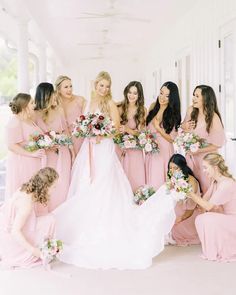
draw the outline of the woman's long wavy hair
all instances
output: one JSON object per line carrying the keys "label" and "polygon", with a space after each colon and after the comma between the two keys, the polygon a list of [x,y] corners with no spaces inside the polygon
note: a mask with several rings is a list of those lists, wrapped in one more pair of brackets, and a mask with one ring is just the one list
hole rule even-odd
{"label": "woman's long wavy hair", "polygon": [[[211,86],[203,85],[199,85],[197,86],[196,86],[193,92],[193,95],[195,95],[195,91],[199,89],[201,90],[201,94],[203,98],[203,112],[205,116],[205,120],[207,127],[206,129],[209,134],[212,123],[215,112],[218,115],[223,127],[223,124],[221,116],[217,105],[217,101],[215,93]],[[199,112],[199,109],[193,107],[193,109],[191,113],[191,120],[192,120],[197,124]]]}
{"label": "woman's long wavy hair", "polygon": [[[100,107],[101,112],[107,115],[109,115],[110,111],[108,103],[112,98],[112,96],[111,89],[110,87],[109,93],[101,100],[99,104],[99,109]],[[94,88],[96,89],[97,84],[103,79],[109,82],[111,88],[111,84],[112,83],[110,75],[108,72],[102,71],[97,76],[94,83]],[[91,94],[91,99],[94,99],[96,96],[96,92],[94,89]]]}
{"label": "woman's long wavy hair", "polygon": [[[163,114],[163,119],[161,123],[164,129],[167,134],[170,134],[174,127],[177,132],[177,130],[181,122],[180,101],[179,93],[177,85],[174,83],[169,81],[164,83],[161,88],[166,87],[170,92],[169,97],[169,101],[168,105]],[[156,115],[158,112],[160,108],[159,98],[158,96],[155,104],[153,108],[149,112],[146,121],[146,125],[148,125]]]}
{"label": "woman's long wavy hair", "polygon": [[52,96],[54,93],[54,89],[52,84],[51,83],[43,82],[38,85],[36,89],[35,100],[35,110],[41,110],[43,113],[43,120],[46,121],[50,110],[55,108],[56,107],[52,105]]}
{"label": "woman's long wavy hair", "polygon": [[235,180],[232,175],[232,174],[229,173],[228,168],[225,163],[225,161],[223,157],[220,154],[216,153],[208,153],[208,154],[204,156],[203,160],[205,161],[210,165],[214,167],[214,166],[218,167],[219,172],[224,176],[232,179]]}
{"label": "woman's long wavy hair", "polygon": [[121,107],[122,111],[121,118],[121,124],[125,125],[128,121],[128,111],[129,105],[128,94],[131,87],[136,87],[138,95],[138,98],[135,104],[137,108],[134,118],[136,124],[136,128],[138,128],[145,125],[145,114],[144,99],[143,88],[141,83],[137,81],[131,81],[125,88],[123,93],[124,95],[124,99],[119,105],[118,103],[118,107]]}
{"label": "woman's long wavy hair", "polygon": [[46,205],[49,199],[49,196],[48,191],[50,187],[56,180],[59,176],[58,174],[53,168],[49,167],[45,167],[45,168],[40,169],[34,176],[30,178],[30,180],[22,185],[20,191],[27,193],[32,195],[34,201]]}
{"label": "woman's long wavy hair", "polygon": [[[198,182],[200,188],[200,184],[198,180],[194,174],[190,167],[188,167],[187,162],[185,157],[180,154],[173,154],[169,160],[168,165],[168,173],[167,177],[169,177],[170,167],[170,163],[173,163],[178,166],[186,178],[190,177],[188,176],[190,175],[194,177]],[[201,188],[200,189],[201,191]]]}

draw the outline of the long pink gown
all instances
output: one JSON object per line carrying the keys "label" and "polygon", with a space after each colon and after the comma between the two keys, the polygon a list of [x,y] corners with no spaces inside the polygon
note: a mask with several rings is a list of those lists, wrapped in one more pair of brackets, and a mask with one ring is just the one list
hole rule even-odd
{"label": "long pink gown", "polygon": [[[45,166],[54,168],[58,172],[59,176],[55,189],[52,191],[50,199],[48,203],[48,211],[50,212],[52,211],[66,200],[70,182],[71,170],[71,157],[70,153],[69,148],[65,146],[58,147],[58,152],[51,150],[46,150],[46,157]],[[37,124],[44,132],[53,131],[61,133],[67,129],[66,122],[64,116],[59,114],[53,121],[49,123],[45,123],[38,113],[36,118]]]}
{"label": "long pink gown", "polygon": [[[31,156],[25,156],[9,151],[6,164],[6,184],[5,199],[12,197],[13,193],[24,183],[28,181],[43,165],[43,161],[39,158],[29,157]],[[36,132],[42,133],[39,127],[36,126],[36,124],[28,124],[21,120],[15,115],[13,115],[6,127],[7,145],[16,144],[20,144],[23,148],[29,140],[30,136]]]}
{"label": "long pink gown", "polygon": [[[145,185],[146,181],[145,180],[145,164],[143,151],[127,149],[123,151],[123,156],[119,156],[119,150],[117,153],[119,158],[120,158],[122,166],[126,174],[127,178],[128,178],[133,191],[135,192],[141,185]],[[130,129],[136,129],[136,124],[134,120],[135,119],[129,119],[127,125]]]}
{"label": "long pink gown", "polygon": [[[151,186],[157,189],[163,184],[166,182],[166,177],[168,169],[168,163],[170,158],[173,154],[174,153],[173,144],[169,142],[160,135],[155,128],[152,123],[151,121],[148,126],[149,130],[156,135],[156,141],[158,144],[160,151],[159,153],[149,154],[146,155],[145,163],[146,177],[146,181],[147,185]],[[170,134],[170,136],[174,139],[177,133],[173,130]]]}
{"label": "long pink gown", "polygon": [[[24,268],[30,267],[38,265],[42,263],[41,259],[38,258],[32,255],[32,253],[28,251],[19,244],[14,238],[11,233],[12,226],[15,220],[17,212],[17,208],[15,204],[15,197],[13,196],[12,198],[7,200],[3,205],[0,210],[0,252],[3,266],[13,268],[17,267]],[[25,237],[32,245],[39,248],[45,238],[53,237],[55,228],[55,221],[53,215],[49,214],[41,217],[37,217],[33,209],[32,209],[31,213],[23,227],[22,231]]]}
{"label": "long pink gown", "polygon": [[195,222],[197,231],[202,245],[203,258],[210,260],[225,261],[236,261],[236,182],[231,179],[227,179],[218,184],[215,181],[209,189],[211,192],[209,202],[217,206],[221,206],[223,210],[223,213],[209,212],[202,214],[197,217]]}
{"label": "long pink gown", "polygon": [[[179,201],[176,206],[175,209],[176,217],[182,216],[184,214],[186,210],[194,210],[193,214],[188,218],[177,224],[173,226],[172,231],[172,238],[176,241],[177,245],[183,246],[199,244],[200,243],[196,229],[195,225],[195,221],[196,217],[200,214],[200,210],[196,207],[197,205],[193,200],[189,199],[185,201]],[[198,189],[197,194],[200,195],[200,189]]]}
{"label": "long pink gown", "polygon": [[[82,108],[77,98],[75,98],[75,103],[73,104],[73,108],[70,108],[70,111],[66,113],[65,111],[65,114],[67,126],[71,134],[74,128],[73,124],[80,115],[82,115]],[[83,138],[77,138],[73,136],[74,137],[72,137],[75,154],[77,155],[83,142]]]}
{"label": "long pink gown", "polygon": [[[206,124],[205,122],[197,123],[197,127],[192,131],[201,138],[206,139],[207,143],[215,145],[221,147],[224,145],[225,141],[225,134],[224,129],[220,121],[219,117],[215,114],[215,116],[213,119],[213,123],[209,133],[206,130]],[[205,155],[209,153],[210,152],[204,152],[202,153],[198,153],[194,155],[188,156],[190,155],[186,155],[186,158],[188,165],[192,170],[200,183],[201,189],[204,194],[208,189],[210,185],[211,181],[203,172],[202,161]],[[189,120],[191,119],[187,117],[186,116],[185,121]],[[213,152],[217,152],[216,148],[215,151],[210,151]]]}

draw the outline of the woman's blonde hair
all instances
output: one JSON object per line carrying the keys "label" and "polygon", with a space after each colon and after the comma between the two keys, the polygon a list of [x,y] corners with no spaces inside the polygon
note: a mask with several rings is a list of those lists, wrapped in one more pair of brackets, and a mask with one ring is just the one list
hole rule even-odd
{"label": "woman's blonde hair", "polygon": [[49,196],[48,191],[50,187],[55,181],[59,176],[55,169],[54,169],[50,167],[47,167],[40,169],[34,176],[30,178],[30,180],[22,185],[20,191],[25,192],[28,194],[32,194],[33,200],[36,202],[46,205],[49,199]]}
{"label": "woman's blonde hair", "polygon": [[29,94],[23,93],[18,93],[12,100],[9,104],[9,108],[10,107],[13,114],[17,114],[22,112],[28,105],[31,99],[31,96]]}
{"label": "woman's blonde hair", "polygon": [[57,96],[58,103],[61,103],[61,98],[59,93],[61,86],[61,85],[63,81],[67,80],[71,81],[71,78],[65,75],[61,75],[59,76],[58,76],[54,84],[56,93],[56,98]]}
{"label": "woman's blonde hair", "polygon": [[[99,107],[102,113],[107,114],[109,114],[110,109],[109,108],[108,102],[112,99],[111,89],[110,89],[108,94],[100,101]],[[111,78],[109,73],[104,71],[101,71],[97,76],[94,82],[94,88],[96,89],[97,84],[103,79],[109,82],[111,88]],[[91,96],[92,99],[96,97],[96,94],[94,90],[93,89]]]}
{"label": "woman's blonde hair", "polygon": [[215,166],[218,167],[219,171],[223,176],[234,179],[235,180],[232,175],[228,171],[228,167],[226,166],[224,158],[219,154],[217,153],[208,153],[208,154],[204,156],[203,160],[210,164],[211,166]]}

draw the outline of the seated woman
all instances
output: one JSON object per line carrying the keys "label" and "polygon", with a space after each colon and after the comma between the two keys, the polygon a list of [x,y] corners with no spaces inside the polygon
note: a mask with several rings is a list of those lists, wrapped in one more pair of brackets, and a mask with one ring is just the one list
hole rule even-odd
{"label": "seated woman", "polygon": [[28,182],[23,184],[13,195],[13,196],[4,203],[0,211],[1,215],[0,228],[0,253],[3,265],[7,267],[30,267],[41,263],[40,254],[40,249],[38,248],[45,238],[53,236],[55,223],[52,215],[50,214],[39,217],[36,217],[34,207],[36,203],[46,204],[48,202],[50,191],[58,177],[57,172],[52,168],[47,167],[38,171]]}
{"label": "seated woman", "polygon": [[[172,237],[177,245],[184,246],[194,244],[200,244],[195,226],[195,219],[199,212],[196,207],[197,204],[190,199],[186,201],[178,201],[175,208],[176,218],[175,224],[172,230]],[[169,175],[175,175],[175,173],[182,173],[187,180],[187,181],[192,187],[194,193],[200,196],[200,190],[198,181],[194,175],[192,171],[187,165],[185,157],[179,154],[174,154],[170,159],[168,165],[168,171]]]}
{"label": "seated woman", "polygon": [[225,261],[236,261],[236,181],[228,171],[228,169],[222,156],[216,153],[209,153],[203,159],[203,167],[205,172],[209,178],[213,179],[212,184],[202,199],[194,193],[190,193],[189,196],[192,200],[200,205],[205,212],[197,217],[195,222],[197,231],[202,245],[203,258],[210,260]]}

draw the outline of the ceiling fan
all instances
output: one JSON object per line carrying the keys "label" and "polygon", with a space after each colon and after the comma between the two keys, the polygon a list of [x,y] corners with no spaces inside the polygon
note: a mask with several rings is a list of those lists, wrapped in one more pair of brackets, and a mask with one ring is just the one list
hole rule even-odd
{"label": "ceiling fan", "polygon": [[93,12],[86,12],[88,11],[82,12],[81,11],[80,16],[74,17],[71,18],[79,20],[94,19],[115,19],[129,21],[134,21],[146,23],[148,23],[152,20],[149,19],[138,17],[128,14],[122,12],[116,9],[114,5],[117,0],[109,0],[109,7],[107,10],[107,11],[99,13]]}

